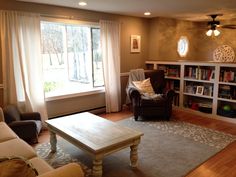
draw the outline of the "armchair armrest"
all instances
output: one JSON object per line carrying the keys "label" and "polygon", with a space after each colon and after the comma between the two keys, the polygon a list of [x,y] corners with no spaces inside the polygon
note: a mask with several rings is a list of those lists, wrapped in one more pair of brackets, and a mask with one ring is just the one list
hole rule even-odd
{"label": "armchair armrest", "polygon": [[36,123],[32,120],[27,120],[23,121],[17,121],[11,122],[9,125],[8,123],[9,127],[10,127],[14,129],[14,128],[21,127],[19,128],[23,129],[30,126],[31,127],[35,127],[36,129]]}
{"label": "armchair armrest", "polygon": [[31,120],[27,120],[25,121],[16,121],[12,122],[9,124],[8,124],[11,129],[21,138],[25,140],[26,139],[34,137],[38,138],[37,137],[37,126],[35,121]]}
{"label": "armchair armrest", "polygon": [[30,113],[21,113],[20,116],[21,116],[21,120],[41,120],[41,118],[40,113],[36,112],[32,112]]}
{"label": "armchair armrest", "polygon": [[128,93],[131,99],[134,98],[138,99],[139,98],[140,100],[141,96],[141,95],[137,88],[133,87],[131,87],[128,89]]}
{"label": "armchair armrest", "polygon": [[66,165],[53,170],[38,176],[39,177],[84,177],[84,174],[80,166],[81,165],[79,165],[75,163],[71,163]]}
{"label": "armchair armrest", "polygon": [[128,92],[131,102],[133,106],[134,107],[135,107],[139,106],[141,98],[141,94],[138,89],[134,87],[130,87],[128,90]]}
{"label": "armchair armrest", "polygon": [[166,93],[165,93],[168,99],[168,100],[172,101],[174,96],[175,96],[175,91],[171,89],[169,90],[167,90]]}

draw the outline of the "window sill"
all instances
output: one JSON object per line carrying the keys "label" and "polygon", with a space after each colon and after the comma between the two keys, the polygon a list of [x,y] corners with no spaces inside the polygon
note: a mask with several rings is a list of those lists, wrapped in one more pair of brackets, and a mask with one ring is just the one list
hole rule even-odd
{"label": "window sill", "polygon": [[65,95],[53,96],[45,98],[46,103],[48,101],[60,100],[63,99],[78,97],[90,95],[101,93],[104,93],[105,92],[105,88],[103,87],[101,88],[96,88],[91,90],[78,93],[67,94]]}

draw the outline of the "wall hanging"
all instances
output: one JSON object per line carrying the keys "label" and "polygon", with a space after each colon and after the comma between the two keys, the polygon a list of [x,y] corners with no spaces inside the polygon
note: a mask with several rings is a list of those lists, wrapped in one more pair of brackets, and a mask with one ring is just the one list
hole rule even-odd
{"label": "wall hanging", "polygon": [[217,62],[235,62],[235,54],[233,48],[227,45],[224,45],[220,46],[214,50],[213,55],[213,60]]}

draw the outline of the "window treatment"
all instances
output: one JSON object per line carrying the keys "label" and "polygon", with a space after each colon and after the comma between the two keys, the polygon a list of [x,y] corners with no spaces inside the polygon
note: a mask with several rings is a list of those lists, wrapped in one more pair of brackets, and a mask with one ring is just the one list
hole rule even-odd
{"label": "window treatment", "polygon": [[100,22],[101,39],[102,53],[103,62],[104,76],[105,87],[106,105],[106,112],[108,113],[113,112],[117,112],[121,110],[121,98],[120,77],[120,24],[117,22],[102,20]]}
{"label": "window treatment", "polygon": [[40,42],[40,18],[39,14],[26,13],[22,12],[10,11],[0,11],[0,27],[1,49],[1,54],[3,69],[3,83],[5,87],[4,100],[6,104],[13,104],[17,105],[21,110],[23,109],[26,111],[36,111],[40,113],[43,120],[47,119],[47,115],[45,103],[44,98],[42,70],[42,64]]}

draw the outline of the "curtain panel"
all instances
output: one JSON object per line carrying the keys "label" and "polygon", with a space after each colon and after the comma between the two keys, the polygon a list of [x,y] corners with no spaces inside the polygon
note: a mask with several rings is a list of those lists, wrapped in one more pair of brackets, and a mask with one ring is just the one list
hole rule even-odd
{"label": "curtain panel", "polygon": [[24,111],[36,111],[40,113],[43,120],[47,119],[47,115],[44,97],[43,83],[42,62],[41,56],[40,27],[40,15],[38,14],[29,13],[13,11],[5,11],[1,10],[0,13],[0,27],[1,49],[1,55],[3,66],[3,81],[5,88],[4,98],[5,104],[14,104],[19,106],[19,108],[24,108]]}
{"label": "curtain panel", "polygon": [[121,110],[121,95],[120,74],[120,24],[121,23],[112,21],[100,20],[101,39],[102,53],[103,62],[104,76],[105,87],[106,107],[106,112],[108,113],[113,112],[117,112]]}

